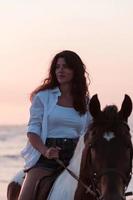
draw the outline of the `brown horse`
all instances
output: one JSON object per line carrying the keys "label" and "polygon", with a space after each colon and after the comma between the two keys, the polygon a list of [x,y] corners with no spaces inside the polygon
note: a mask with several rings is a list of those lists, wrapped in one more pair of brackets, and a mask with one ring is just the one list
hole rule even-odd
{"label": "brown horse", "polygon": [[75,200],[124,200],[126,192],[125,191],[128,185],[131,178],[132,168],[133,149],[131,141],[130,129],[127,123],[127,120],[131,113],[132,109],[132,102],[129,96],[126,94],[119,113],[115,105],[105,107],[105,109],[101,112],[100,103],[97,96],[98,95],[94,95],[90,101],[90,112],[93,117],[93,122],[90,127],[85,137],[85,147],[83,151],[82,156],[80,171],[80,179],[88,188],[88,192],[79,181],[75,194]]}

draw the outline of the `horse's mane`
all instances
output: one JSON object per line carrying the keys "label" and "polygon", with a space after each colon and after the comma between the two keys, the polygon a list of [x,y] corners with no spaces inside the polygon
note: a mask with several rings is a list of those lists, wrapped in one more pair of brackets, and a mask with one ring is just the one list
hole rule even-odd
{"label": "horse's mane", "polygon": [[97,127],[101,127],[107,131],[108,130],[110,130],[116,128],[116,127],[118,124],[120,120],[119,119],[118,114],[118,110],[116,106],[114,105],[110,105],[112,106],[106,106],[103,110],[97,117],[98,118],[94,119],[93,124],[92,122],[91,128]]}

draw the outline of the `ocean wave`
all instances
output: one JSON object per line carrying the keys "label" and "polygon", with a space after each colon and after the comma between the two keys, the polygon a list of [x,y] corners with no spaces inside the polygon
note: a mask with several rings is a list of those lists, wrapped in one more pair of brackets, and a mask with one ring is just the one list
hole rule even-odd
{"label": "ocean wave", "polygon": [[8,180],[0,179],[0,182],[3,183],[8,183]]}
{"label": "ocean wave", "polygon": [[12,159],[16,159],[14,160],[19,159],[22,157],[19,155],[4,155],[0,156],[1,158]]}

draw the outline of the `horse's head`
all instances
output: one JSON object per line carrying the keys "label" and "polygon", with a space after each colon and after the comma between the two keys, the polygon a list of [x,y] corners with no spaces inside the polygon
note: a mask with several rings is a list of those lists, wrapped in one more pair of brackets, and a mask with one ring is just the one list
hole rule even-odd
{"label": "horse's head", "polygon": [[[120,110],[119,112],[115,105],[107,106],[101,112],[101,107],[97,95],[94,95],[90,101],[90,112],[93,118],[93,121],[87,132],[85,136],[85,147],[83,151],[82,156],[80,171],[80,180],[82,180],[85,185],[79,183],[77,189],[75,193],[75,199],[78,200],[84,199],[85,200],[97,200],[95,199],[104,200],[125,200],[125,188],[127,187],[131,177],[132,167],[133,149],[131,141],[130,129],[127,123],[128,117],[130,116],[132,109],[132,102],[129,96],[126,94]],[[89,192],[87,194],[85,188],[87,188]],[[83,187],[84,185],[90,187]]]}
{"label": "horse's head", "polygon": [[89,137],[86,138],[86,146],[88,146],[89,161],[87,161],[88,164],[90,180],[92,187],[96,187],[99,191],[102,200],[120,200],[124,199],[125,190],[131,178],[132,162],[133,151],[132,147],[130,131],[129,127],[127,123],[128,117],[130,116],[132,109],[132,102],[129,96],[125,94],[125,97],[121,107],[120,112],[115,105],[107,106],[101,112],[100,103],[97,96],[98,95],[94,95],[90,101],[90,112],[93,118],[93,121],[91,125],[88,133]]}

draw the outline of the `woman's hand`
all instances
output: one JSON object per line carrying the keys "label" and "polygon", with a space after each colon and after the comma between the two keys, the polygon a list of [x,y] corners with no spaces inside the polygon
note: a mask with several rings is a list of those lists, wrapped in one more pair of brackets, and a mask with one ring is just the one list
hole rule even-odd
{"label": "woman's hand", "polygon": [[40,137],[41,136],[36,135],[38,134],[32,133],[27,133],[29,140],[33,147],[37,149],[43,156],[49,159],[54,159],[59,158],[59,152],[61,149],[61,148],[57,146],[58,147],[51,147],[49,148],[45,145],[44,144]]}
{"label": "woman's hand", "polygon": [[59,158],[59,151],[62,149],[59,147],[51,147],[47,149],[43,155],[47,158],[50,159],[54,159]]}

